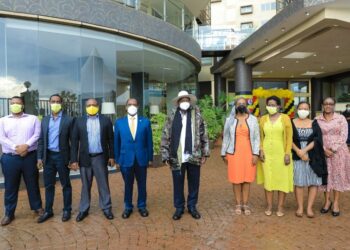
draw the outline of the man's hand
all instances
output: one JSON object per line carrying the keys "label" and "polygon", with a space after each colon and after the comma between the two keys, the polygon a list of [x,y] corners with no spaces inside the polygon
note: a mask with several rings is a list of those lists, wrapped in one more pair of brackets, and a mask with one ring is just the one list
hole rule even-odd
{"label": "man's hand", "polygon": [[253,167],[254,166],[256,166],[258,162],[259,157],[257,155],[253,155],[252,160]]}
{"label": "man's hand", "polygon": [[202,157],[201,160],[201,165],[205,164],[205,163],[207,159],[206,157]]}
{"label": "man's hand", "polygon": [[108,161],[108,165],[112,167],[116,166],[114,165],[116,164],[114,159],[112,158],[111,157]]}
{"label": "man's hand", "polygon": [[260,150],[260,154],[259,157],[262,162],[266,161],[265,160],[265,156],[263,150]]}
{"label": "man's hand", "polygon": [[167,164],[165,165],[170,167],[170,165],[169,160],[165,160],[164,163]]}
{"label": "man's hand", "polygon": [[20,144],[22,145],[17,145],[15,148],[15,152],[20,155],[22,156],[22,154],[24,154],[23,156],[25,156],[26,155],[29,148],[30,147],[26,144]]}
{"label": "man's hand", "polygon": [[38,160],[37,163],[37,169],[40,170],[43,168],[43,161],[42,160]]}
{"label": "man's hand", "polygon": [[79,169],[79,167],[78,162],[74,162],[70,164],[69,167],[71,170],[75,171]]}
{"label": "man's hand", "polygon": [[286,166],[290,164],[290,155],[288,154],[287,153],[284,157],[284,162]]}

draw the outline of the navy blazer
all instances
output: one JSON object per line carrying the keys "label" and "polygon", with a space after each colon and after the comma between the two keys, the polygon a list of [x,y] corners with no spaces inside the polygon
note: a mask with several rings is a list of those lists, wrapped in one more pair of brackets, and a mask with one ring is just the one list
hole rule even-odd
{"label": "navy blazer", "polygon": [[[71,162],[79,162],[80,167],[87,167],[91,166],[91,159],[89,155],[88,135],[87,130],[87,117],[86,115],[76,119],[74,126],[72,138],[71,153]],[[100,127],[101,144],[104,156],[105,162],[106,167],[109,159],[114,159],[113,138],[113,125],[109,118],[103,115],[99,115]]]}
{"label": "navy blazer", "polygon": [[153,161],[153,143],[151,125],[149,119],[142,117],[138,117],[136,134],[134,140],[131,133],[128,122],[128,117],[126,116],[116,120],[114,130],[114,141],[115,157],[116,163],[123,167],[133,167],[135,158],[136,158],[138,165],[142,167],[148,167],[149,161]]}
{"label": "navy blazer", "polygon": [[[70,144],[73,126],[74,124],[74,118],[68,116],[64,114],[62,115],[59,127],[59,149],[65,165],[68,165],[70,160]],[[47,159],[48,142],[49,124],[51,116],[52,115],[48,115],[43,118],[41,124],[41,131],[40,136],[38,141],[37,156],[38,159],[43,161],[44,165],[46,163]]]}

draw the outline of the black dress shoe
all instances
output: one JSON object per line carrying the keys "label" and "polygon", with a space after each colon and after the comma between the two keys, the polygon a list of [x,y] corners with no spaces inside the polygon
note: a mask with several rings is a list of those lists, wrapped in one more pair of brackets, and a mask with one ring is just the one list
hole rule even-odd
{"label": "black dress shoe", "polygon": [[71,212],[69,211],[63,211],[62,218],[62,222],[65,222],[71,219]]}
{"label": "black dress shoe", "polygon": [[125,209],[122,214],[122,218],[125,219],[129,218],[131,214],[133,211],[130,209]]}
{"label": "black dress shoe", "polygon": [[35,213],[39,216],[40,216],[44,215],[45,211],[43,208],[38,208],[40,209],[35,210]]}
{"label": "black dress shoe", "polygon": [[79,222],[83,220],[88,216],[88,212],[79,212],[79,213],[76,218],[76,221]]}
{"label": "black dress shoe", "polygon": [[115,219],[114,218],[114,216],[112,212],[110,211],[112,210],[107,210],[103,212],[105,217],[109,220]]}
{"label": "black dress shoe", "polygon": [[198,212],[196,208],[191,208],[193,209],[189,209],[188,211],[194,219],[200,219],[201,217],[200,213]]}
{"label": "black dress shoe", "polygon": [[181,219],[182,216],[184,212],[185,211],[178,209],[177,208],[172,218],[173,220],[177,220]]}
{"label": "black dress shoe", "polygon": [[141,216],[144,217],[148,217],[149,215],[149,213],[147,209],[145,208],[141,208],[138,210]]}
{"label": "black dress shoe", "polygon": [[328,213],[330,210],[332,206],[332,202],[331,202],[329,207],[327,209],[323,207],[320,211],[322,214]]}
{"label": "black dress shoe", "polygon": [[15,218],[15,216],[13,215],[11,216],[5,215],[1,221],[1,226],[5,226],[10,224]]}
{"label": "black dress shoe", "polygon": [[44,214],[40,216],[37,220],[38,223],[42,223],[49,219],[49,218],[53,217],[54,214],[51,212],[44,212]]}

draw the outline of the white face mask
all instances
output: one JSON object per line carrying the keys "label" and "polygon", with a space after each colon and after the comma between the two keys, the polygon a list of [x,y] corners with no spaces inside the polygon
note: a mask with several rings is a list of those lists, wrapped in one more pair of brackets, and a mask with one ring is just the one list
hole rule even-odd
{"label": "white face mask", "polygon": [[138,108],[136,106],[132,105],[128,107],[127,110],[128,114],[132,116],[135,116],[137,114]]}
{"label": "white face mask", "polygon": [[300,119],[304,119],[308,117],[310,113],[308,110],[298,110],[297,112],[298,116]]}
{"label": "white face mask", "polygon": [[346,109],[349,113],[350,111],[350,107],[347,107]]}
{"label": "white face mask", "polygon": [[190,103],[188,102],[183,102],[179,104],[180,109],[185,111],[188,110],[189,106],[190,108]]}

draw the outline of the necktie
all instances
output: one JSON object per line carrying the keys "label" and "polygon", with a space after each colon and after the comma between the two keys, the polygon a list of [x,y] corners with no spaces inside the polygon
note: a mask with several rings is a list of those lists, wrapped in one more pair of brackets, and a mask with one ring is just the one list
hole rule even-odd
{"label": "necktie", "polygon": [[130,126],[131,133],[133,138],[135,139],[135,117],[131,117],[131,128]]}

